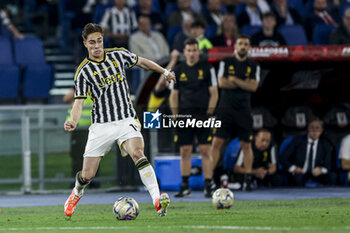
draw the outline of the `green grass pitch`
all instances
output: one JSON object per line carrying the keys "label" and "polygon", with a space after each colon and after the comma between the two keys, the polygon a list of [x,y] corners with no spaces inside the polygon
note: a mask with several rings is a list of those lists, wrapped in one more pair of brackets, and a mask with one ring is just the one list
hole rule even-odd
{"label": "green grass pitch", "polygon": [[170,204],[167,217],[158,217],[151,203],[140,203],[140,213],[135,221],[117,221],[112,211],[113,204],[105,205],[78,205],[76,212],[70,219],[63,214],[63,206],[30,207],[14,208],[1,208],[0,217],[0,232],[51,233],[61,232],[70,233],[80,232],[85,233],[126,232],[135,233],[168,232],[172,233],[187,232],[193,233],[250,232],[321,232],[350,232],[350,199],[334,198],[336,199],[317,199],[270,201],[235,201],[233,207],[228,210],[216,210],[210,202],[175,202]]}

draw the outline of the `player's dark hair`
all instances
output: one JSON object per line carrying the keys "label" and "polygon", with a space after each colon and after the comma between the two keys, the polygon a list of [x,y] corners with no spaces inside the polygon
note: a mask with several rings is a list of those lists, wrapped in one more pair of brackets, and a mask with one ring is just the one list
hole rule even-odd
{"label": "player's dark hair", "polygon": [[96,32],[100,32],[102,36],[104,35],[104,31],[103,27],[100,26],[100,25],[92,23],[89,23],[85,25],[82,32],[82,37],[85,42],[88,36],[89,35]]}
{"label": "player's dark hair", "polygon": [[184,45],[184,46],[189,45],[197,44],[198,46],[198,41],[194,38],[189,38],[185,40]]}
{"label": "player's dark hair", "polygon": [[273,17],[276,21],[276,16],[272,11],[268,11],[270,12],[267,12],[261,15],[261,19],[268,18],[269,17]]}
{"label": "player's dark hair", "polygon": [[250,42],[250,37],[249,36],[244,34],[242,34],[238,35],[238,37],[236,38],[236,42],[238,39],[248,39]]}
{"label": "player's dark hair", "polygon": [[205,29],[206,28],[206,24],[202,21],[201,20],[197,20],[195,21],[191,24],[191,28],[198,28],[199,27]]}

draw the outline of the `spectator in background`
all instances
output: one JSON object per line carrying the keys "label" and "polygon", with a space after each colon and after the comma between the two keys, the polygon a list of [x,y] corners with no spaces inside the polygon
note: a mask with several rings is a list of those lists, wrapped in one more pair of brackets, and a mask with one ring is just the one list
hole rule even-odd
{"label": "spectator in background", "polygon": [[336,25],[336,22],[334,18],[327,10],[328,5],[327,4],[327,0],[314,0],[313,6],[314,10],[313,14],[308,16],[305,21],[306,26],[306,30],[308,38],[311,42],[313,30],[316,25],[319,24]]}
{"label": "spectator in background", "polygon": [[208,10],[206,18],[208,25],[215,25],[219,28],[224,18],[223,12],[221,10],[221,1],[219,0],[208,0],[207,7]]}
{"label": "spectator in background", "polygon": [[161,33],[155,31],[151,31],[151,21],[149,17],[145,16],[140,16],[138,22],[138,26],[139,30],[131,35],[129,42],[129,47],[132,52],[151,60],[158,60],[163,57],[169,55],[169,47],[165,39]]}
{"label": "spectator in background", "polygon": [[269,12],[262,15],[262,21],[263,29],[260,31],[254,34],[251,39],[251,43],[252,45],[261,46],[277,46],[286,45],[285,39],[283,37],[276,29],[275,31],[276,25],[276,18],[273,12]]}
{"label": "spectator in background", "polygon": [[332,151],[333,149],[331,143],[326,139],[321,136],[323,132],[323,123],[320,119],[311,120],[308,126],[308,131],[307,135],[295,136],[291,142],[284,151],[281,157],[281,162],[283,166],[289,173],[296,186],[305,186],[306,181],[310,180],[319,182],[323,184],[334,185],[336,184],[336,175],[332,170]]}
{"label": "spectator in background", "polygon": [[198,21],[193,22],[191,26],[191,33],[192,37],[196,39],[198,42],[198,46],[199,50],[204,50],[202,49],[208,50],[212,48],[213,46],[211,42],[204,36],[206,26],[203,22],[198,20]]}
{"label": "spectator in background", "polygon": [[330,44],[339,45],[345,45],[350,44],[350,8],[347,8],[345,12],[342,20],[342,24],[339,25],[334,32],[331,33],[330,38]]}
{"label": "spectator in background", "polygon": [[[252,171],[253,181],[256,180],[259,186],[261,184],[267,186],[279,186],[279,178],[276,174],[277,169],[276,150],[276,146],[271,144],[271,133],[265,129],[261,129],[256,135],[253,140],[252,146],[253,154],[253,160]],[[239,181],[242,185],[243,181],[243,177],[246,172],[243,163],[243,152],[241,149],[238,153],[238,157],[233,169],[233,171],[235,174],[235,180]]]}
{"label": "spectator in background", "polygon": [[298,24],[302,25],[303,23],[303,21],[297,10],[293,8],[288,7],[287,4],[287,0],[274,0],[274,2],[272,5],[272,9],[274,13],[276,16],[277,26],[284,25],[291,25]]}
{"label": "spectator in background", "polygon": [[237,16],[237,23],[239,27],[240,28],[241,28],[245,25],[257,26],[261,26],[262,25],[261,16],[261,12],[258,6],[257,1],[258,0],[247,0],[245,9],[241,14]]}
{"label": "spectator in background", "polygon": [[214,46],[228,47],[233,49],[234,47],[235,40],[238,34],[238,31],[234,15],[230,14],[226,14],[228,15],[225,15],[222,22],[220,26],[220,34],[212,38],[211,40]]}
{"label": "spectator in background", "polygon": [[350,183],[350,134],[346,136],[345,136],[342,141],[339,153],[339,158],[341,161],[341,169],[345,171],[348,171],[348,180]]}
{"label": "spectator in background", "polygon": [[221,2],[225,7],[228,13],[229,12],[235,12],[235,8],[237,4],[241,3],[245,0],[221,0]]}
{"label": "spectator in background", "polygon": [[115,6],[106,10],[102,18],[100,25],[105,28],[106,32],[105,36],[111,40],[109,45],[116,47],[123,47],[127,48],[128,44],[129,36],[132,32],[137,29],[137,20],[134,11],[126,7],[126,0],[114,0]]}
{"label": "spectator in background", "polygon": [[2,24],[3,25],[7,27],[13,34],[15,38],[22,39],[24,38],[23,34],[20,32],[19,31],[11,21],[7,13],[4,9],[0,9],[0,17]]}
{"label": "spectator in background", "polygon": [[182,31],[177,34],[174,39],[174,41],[172,47],[173,49],[179,51],[177,52],[182,52],[184,48],[184,41],[189,37],[191,37],[191,26],[193,22],[193,19],[191,18],[187,18],[189,19],[183,20],[182,25]]}
{"label": "spectator in background", "polygon": [[191,1],[189,0],[177,0],[177,2],[178,10],[174,12],[169,16],[168,21],[168,27],[176,26],[178,25],[182,25],[182,22],[189,19],[199,20],[203,20],[204,22],[204,18],[199,14],[191,10]]}
{"label": "spectator in background", "polygon": [[158,12],[152,12],[151,8],[152,6],[152,0],[139,0],[138,6],[139,6],[137,14],[137,18],[139,18],[141,16],[146,16],[150,18],[151,22],[153,28],[163,33],[165,28],[164,25],[164,23],[161,16]]}

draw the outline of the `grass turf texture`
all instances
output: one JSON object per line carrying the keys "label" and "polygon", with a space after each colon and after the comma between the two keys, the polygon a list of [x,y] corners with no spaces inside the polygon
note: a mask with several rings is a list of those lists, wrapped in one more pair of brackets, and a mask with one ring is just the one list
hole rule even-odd
{"label": "grass turf texture", "polygon": [[192,203],[180,202],[171,203],[167,217],[158,217],[151,203],[140,203],[140,213],[135,221],[116,221],[112,210],[113,204],[105,205],[79,205],[75,214],[70,219],[63,214],[63,206],[37,207],[13,208],[2,208],[0,215],[0,232],[12,232],[41,233],[48,232],[52,233],[61,232],[82,232],[86,233],[122,232],[142,233],[151,232],[198,232],[202,233],[231,232],[319,232],[350,232],[350,226],[350,199],[335,198],[337,199],[316,199],[272,201],[235,201],[233,207],[229,210],[216,210],[209,201]]}

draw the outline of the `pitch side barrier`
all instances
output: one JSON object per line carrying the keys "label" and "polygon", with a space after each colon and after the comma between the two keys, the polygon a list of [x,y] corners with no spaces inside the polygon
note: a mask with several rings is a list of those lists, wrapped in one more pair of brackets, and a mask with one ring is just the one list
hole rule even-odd
{"label": "pitch side barrier", "polygon": [[[6,189],[7,185],[16,185],[20,184],[17,192],[23,193],[42,192],[47,191],[45,185],[49,183],[69,183],[74,181],[73,177],[66,177],[61,173],[56,174],[53,178],[46,177],[45,163],[48,154],[55,154],[55,156],[68,156],[70,148],[71,138],[71,134],[64,131],[63,127],[68,111],[71,105],[25,105],[21,106],[0,106],[0,166],[3,173],[12,174],[11,178],[7,178],[0,177],[0,185],[4,185],[5,188],[0,189],[0,193],[9,192]],[[96,180],[103,181],[112,181],[116,179],[115,177],[97,177]],[[70,164],[66,164],[67,169],[71,170]],[[33,184],[38,184],[38,186],[34,191]],[[34,166],[35,168],[35,178],[33,178]],[[39,164],[32,164],[35,160]],[[32,156],[39,158],[36,160]],[[18,178],[12,178],[14,176]]]}

